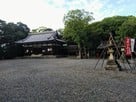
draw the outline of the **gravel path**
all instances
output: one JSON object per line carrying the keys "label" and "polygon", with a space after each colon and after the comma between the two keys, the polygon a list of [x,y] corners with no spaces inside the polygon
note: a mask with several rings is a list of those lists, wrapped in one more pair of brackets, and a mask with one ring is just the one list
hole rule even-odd
{"label": "gravel path", "polygon": [[90,59],[81,60],[73,59],[60,58],[58,59],[53,58],[51,59],[40,58],[36,59],[37,58],[33,59],[23,59],[5,60],[1,60],[0,63],[0,102],[136,102],[136,74],[132,73],[113,71],[105,71],[104,68],[100,68],[93,69],[97,61],[98,60]]}

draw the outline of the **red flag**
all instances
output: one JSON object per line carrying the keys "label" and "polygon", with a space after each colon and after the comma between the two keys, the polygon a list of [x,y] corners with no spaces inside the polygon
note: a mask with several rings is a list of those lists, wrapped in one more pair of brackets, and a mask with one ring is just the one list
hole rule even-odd
{"label": "red flag", "polygon": [[125,40],[125,55],[127,56],[131,56],[131,39],[128,37],[126,37]]}

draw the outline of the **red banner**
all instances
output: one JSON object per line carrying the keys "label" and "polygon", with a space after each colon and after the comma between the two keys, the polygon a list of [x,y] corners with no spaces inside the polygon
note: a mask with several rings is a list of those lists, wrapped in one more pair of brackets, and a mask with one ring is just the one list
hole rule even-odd
{"label": "red banner", "polygon": [[125,55],[127,56],[131,56],[131,38],[127,37],[125,39]]}

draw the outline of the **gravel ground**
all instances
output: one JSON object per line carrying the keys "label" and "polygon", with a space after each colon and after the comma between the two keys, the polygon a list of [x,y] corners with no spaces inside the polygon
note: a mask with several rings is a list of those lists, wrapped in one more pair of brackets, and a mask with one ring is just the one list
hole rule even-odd
{"label": "gravel ground", "polygon": [[109,71],[105,71],[104,68],[100,68],[101,64],[99,64],[97,68],[95,70],[93,69],[96,64],[97,60],[91,59],[86,59],[82,60],[76,59],[61,58],[57,59],[53,58],[45,59],[47,58],[36,58],[30,59],[25,59],[3,60],[0,61],[0,102],[136,102],[136,74],[128,72]]}

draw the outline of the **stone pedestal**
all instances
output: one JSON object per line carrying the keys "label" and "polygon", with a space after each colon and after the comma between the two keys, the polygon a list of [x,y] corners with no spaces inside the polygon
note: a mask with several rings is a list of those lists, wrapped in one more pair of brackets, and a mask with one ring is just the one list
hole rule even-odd
{"label": "stone pedestal", "polygon": [[113,71],[117,70],[117,65],[114,60],[108,60],[105,67],[106,70],[115,70]]}

